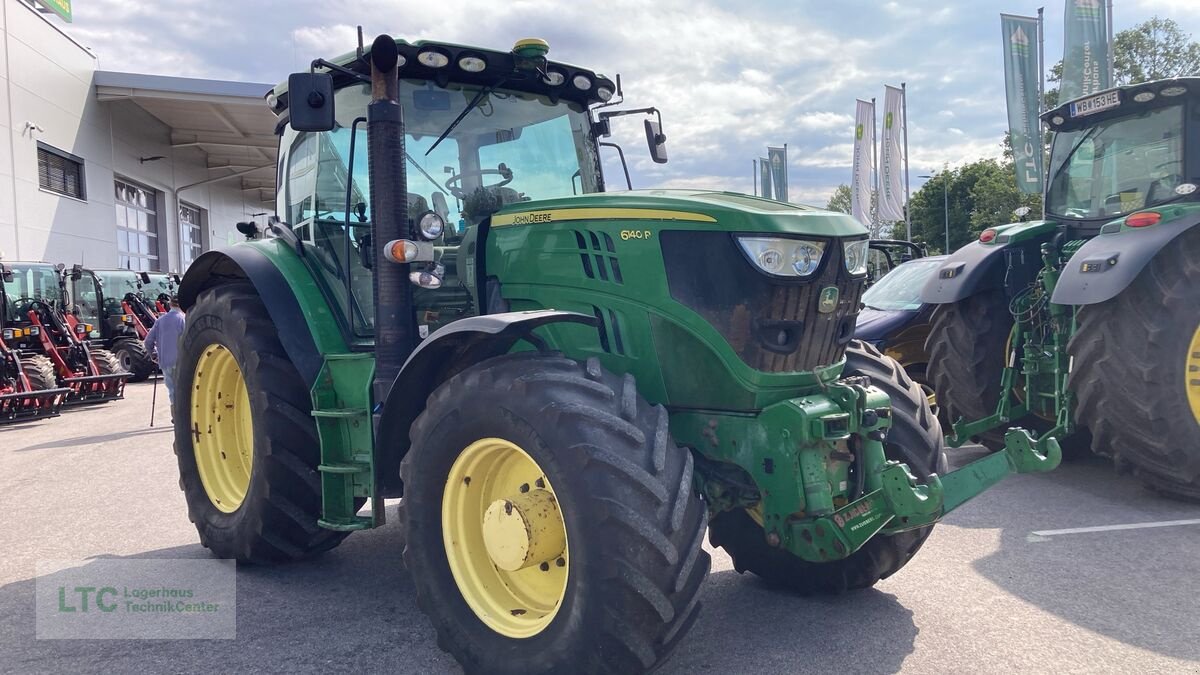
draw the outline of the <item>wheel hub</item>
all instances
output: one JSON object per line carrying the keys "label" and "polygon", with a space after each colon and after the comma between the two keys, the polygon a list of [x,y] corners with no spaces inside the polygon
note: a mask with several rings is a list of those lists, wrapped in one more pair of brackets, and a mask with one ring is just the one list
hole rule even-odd
{"label": "wheel hub", "polygon": [[1200,424],[1200,326],[1197,326],[1188,349],[1185,367],[1185,386],[1191,410],[1198,424]]}
{"label": "wheel hub", "polygon": [[539,634],[551,624],[565,599],[570,568],[570,553],[565,521],[555,491],[542,467],[517,444],[498,438],[481,438],[464,448],[448,473],[442,503],[442,533],[448,565],[463,600],[487,627],[509,638],[526,638]]}
{"label": "wheel hub", "polygon": [[562,526],[562,518],[553,494],[543,489],[535,489],[528,492],[493,501],[483,515],[483,538],[489,556],[494,564],[502,570],[515,571],[559,558],[565,546],[565,532]]}

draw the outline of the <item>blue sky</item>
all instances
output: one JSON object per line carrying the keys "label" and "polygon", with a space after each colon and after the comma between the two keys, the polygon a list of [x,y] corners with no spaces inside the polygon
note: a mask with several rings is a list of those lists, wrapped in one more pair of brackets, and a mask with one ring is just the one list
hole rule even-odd
{"label": "blue sky", "polygon": [[[431,3],[396,0],[257,1],[165,0],[81,0],[75,4],[75,23],[66,29],[98,54],[103,69],[274,83],[316,57],[340,54],[355,46],[355,25],[362,24],[368,37],[382,31],[410,39],[433,39],[505,49],[522,36],[544,37],[551,43],[551,57],[622,76],[629,106],[662,108],[671,162],[658,166],[648,159],[640,119],[615,122],[616,139],[625,146],[635,187],[697,187],[752,191],[751,162],[769,145],[788,144],[792,201],[823,205],[838,183],[849,183],[854,99],[883,96],[883,85],[908,82],[910,159],[913,190],[922,182],[915,176],[987,156],[998,156],[1005,127],[999,12],[1034,15],[1039,3],[1026,1],[895,2],[778,0],[573,0],[566,2],[519,0],[441,0]],[[1200,2],[1176,0],[1114,0],[1115,27],[1119,31],[1157,14],[1174,20],[1200,38]],[[1046,53],[1049,64],[1061,57],[1063,2],[1047,3]]]}

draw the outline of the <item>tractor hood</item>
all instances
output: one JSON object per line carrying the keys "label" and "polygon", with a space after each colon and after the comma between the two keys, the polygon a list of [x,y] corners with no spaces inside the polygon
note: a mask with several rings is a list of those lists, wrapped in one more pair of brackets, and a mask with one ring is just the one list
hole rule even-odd
{"label": "tractor hood", "polygon": [[795,234],[808,234],[825,237],[846,237],[867,236],[867,230],[849,215],[801,205],[779,202],[731,192],[684,190],[640,190],[614,193],[598,193],[564,198],[509,204],[492,216],[492,226],[497,227],[509,225],[532,225],[569,220],[608,220],[689,221],[690,229],[709,229],[726,231]]}

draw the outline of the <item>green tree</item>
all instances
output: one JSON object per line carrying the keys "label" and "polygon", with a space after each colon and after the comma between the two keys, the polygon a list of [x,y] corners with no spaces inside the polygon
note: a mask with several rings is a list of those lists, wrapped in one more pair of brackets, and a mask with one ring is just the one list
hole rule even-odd
{"label": "green tree", "polygon": [[1175,21],[1154,16],[1149,20],[1116,34],[1114,49],[1114,75],[1118,84],[1130,84],[1195,74],[1200,74],[1200,44],[1192,40],[1190,34],[1185,34]]}
{"label": "green tree", "polygon": [[1011,162],[983,159],[952,170],[947,169],[937,173],[913,194],[910,206],[914,240],[928,245],[931,253],[946,253],[946,232],[948,224],[950,252],[973,240],[986,228],[1017,221],[1014,211],[1021,206],[1028,206],[1031,213],[1041,214],[1040,195],[1023,195],[1018,191]]}
{"label": "green tree", "polygon": [[833,194],[826,204],[826,210],[850,214],[852,207],[851,196],[852,198],[851,188],[846,184],[840,184],[835,190]]}

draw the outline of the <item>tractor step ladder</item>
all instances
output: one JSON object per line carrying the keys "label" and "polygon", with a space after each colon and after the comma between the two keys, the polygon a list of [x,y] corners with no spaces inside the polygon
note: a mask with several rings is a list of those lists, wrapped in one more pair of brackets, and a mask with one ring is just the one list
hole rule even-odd
{"label": "tractor step ladder", "polygon": [[[383,498],[376,496],[373,456],[373,436],[370,406],[370,384],[374,369],[374,360],[370,354],[327,354],[311,393],[312,409],[320,441],[320,462],[318,469],[321,479],[323,507],[319,525],[327,529],[345,531],[374,528],[384,523]],[[358,516],[356,502],[366,498],[371,499],[371,515]]]}

